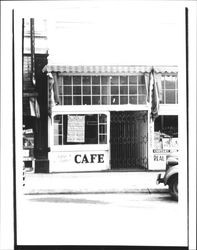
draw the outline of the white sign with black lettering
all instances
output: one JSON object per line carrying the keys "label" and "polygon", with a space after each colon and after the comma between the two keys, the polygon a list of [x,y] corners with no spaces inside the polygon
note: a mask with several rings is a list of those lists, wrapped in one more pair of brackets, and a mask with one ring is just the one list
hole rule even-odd
{"label": "white sign with black lettering", "polygon": [[153,162],[156,168],[162,170],[163,168],[163,171],[166,167],[166,155],[162,154],[153,154]]}
{"label": "white sign with black lettering", "polygon": [[80,115],[68,115],[68,119],[67,138],[67,142],[76,143],[80,143],[78,142],[84,143],[85,141],[85,116]]}
{"label": "white sign with black lettering", "polygon": [[104,170],[109,169],[109,151],[93,151],[95,150],[87,152],[88,151],[78,151],[74,152],[68,151],[62,151],[52,152],[48,155],[50,155],[50,172],[55,172],[62,171],[60,172],[69,171],[93,171]]}

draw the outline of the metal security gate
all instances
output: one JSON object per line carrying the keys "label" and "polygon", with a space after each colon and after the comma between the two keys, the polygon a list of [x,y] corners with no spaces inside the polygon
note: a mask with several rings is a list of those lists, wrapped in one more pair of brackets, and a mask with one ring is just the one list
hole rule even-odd
{"label": "metal security gate", "polygon": [[110,135],[111,153],[111,168],[114,169],[142,168],[147,168],[148,160],[148,134],[147,111],[112,111],[111,114]]}

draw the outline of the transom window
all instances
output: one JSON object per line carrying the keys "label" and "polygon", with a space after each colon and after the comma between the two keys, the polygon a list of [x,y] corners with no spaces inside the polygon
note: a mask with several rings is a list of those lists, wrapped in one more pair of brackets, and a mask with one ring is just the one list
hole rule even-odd
{"label": "transom window", "polygon": [[56,115],[53,120],[54,124],[54,145],[58,145],[91,144],[107,144],[107,116],[104,114],[82,114],[78,115],[78,114],[65,115],[59,114],[61,115]]}
{"label": "transom window", "polygon": [[146,89],[144,75],[133,75],[129,76],[62,76],[62,81],[60,81],[59,90],[60,99],[61,105],[113,105],[136,104],[146,104]]}
{"label": "transom window", "polygon": [[162,75],[161,80],[161,90],[160,99],[160,103],[165,104],[177,104],[178,102],[178,81],[177,76],[167,75]]}

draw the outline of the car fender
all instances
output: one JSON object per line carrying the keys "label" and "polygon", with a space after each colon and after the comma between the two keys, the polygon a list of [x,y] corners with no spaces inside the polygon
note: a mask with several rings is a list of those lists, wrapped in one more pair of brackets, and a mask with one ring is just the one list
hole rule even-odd
{"label": "car fender", "polygon": [[170,167],[166,172],[166,173],[164,177],[164,184],[167,185],[170,178],[175,175],[178,175],[179,169],[179,165],[177,165]]}

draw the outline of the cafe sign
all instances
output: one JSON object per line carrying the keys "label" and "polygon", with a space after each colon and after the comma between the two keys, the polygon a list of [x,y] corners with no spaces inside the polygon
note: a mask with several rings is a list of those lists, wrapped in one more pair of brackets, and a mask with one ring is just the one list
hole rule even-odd
{"label": "cafe sign", "polygon": [[51,152],[50,157],[50,171],[92,171],[97,170],[95,171],[101,170],[105,170],[109,168],[109,151],[105,150],[107,151],[92,151],[88,152],[82,151],[71,152],[61,151]]}

